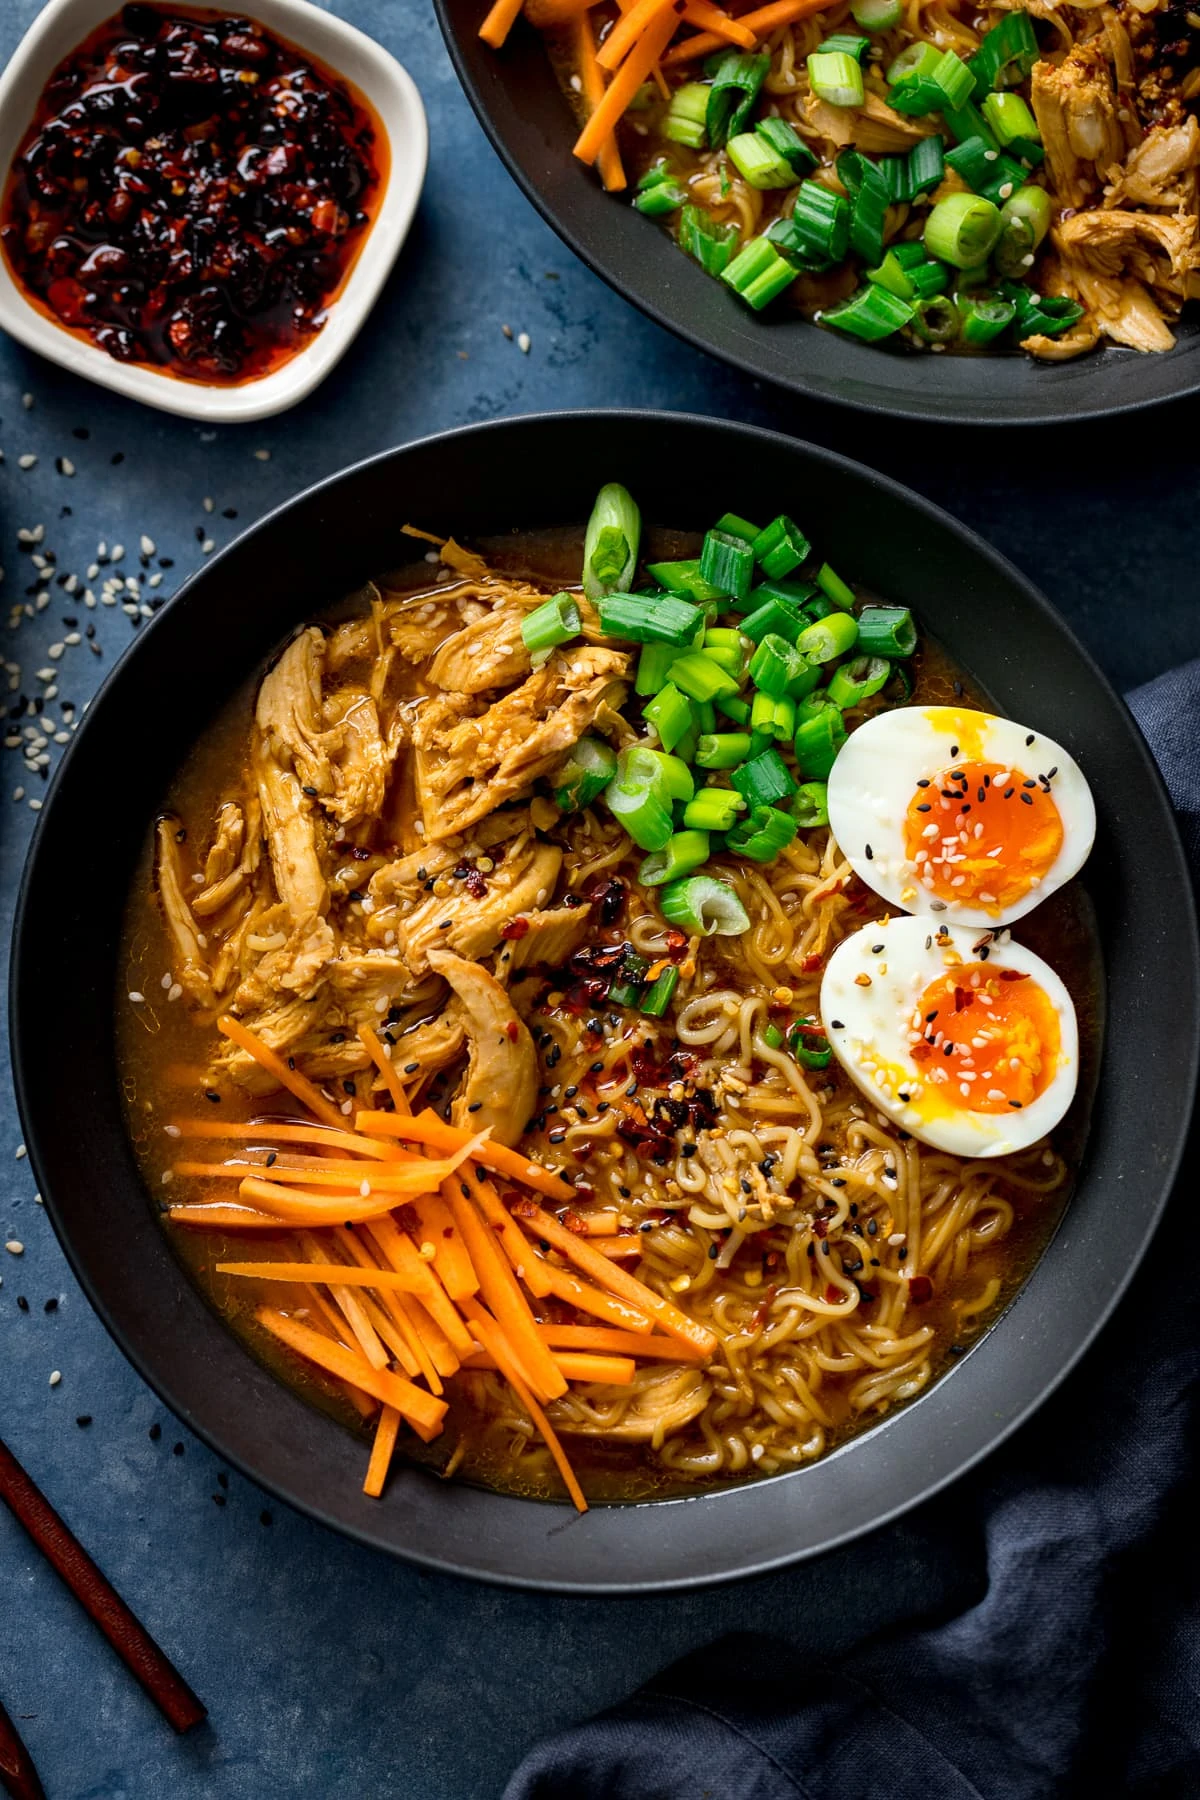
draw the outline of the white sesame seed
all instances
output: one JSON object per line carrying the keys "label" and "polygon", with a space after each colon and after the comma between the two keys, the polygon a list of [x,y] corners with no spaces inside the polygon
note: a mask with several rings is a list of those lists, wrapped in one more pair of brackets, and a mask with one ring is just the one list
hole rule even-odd
{"label": "white sesame seed", "polygon": [[76,472],[74,463],[68,458],[64,456],[59,459],[59,472],[66,477],[73,477]]}
{"label": "white sesame seed", "polygon": [[97,579],[100,572],[99,563],[93,562],[88,567],[86,572],[87,578],[90,581]]}
{"label": "white sesame seed", "polygon": [[81,634],[77,631],[73,631],[66,634],[63,641],[67,645],[73,646],[77,645],[82,641]]}
{"label": "white sesame seed", "polygon": [[206,538],[201,545],[202,554],[207,555],[211,553],[215,548],[215,541],[211,538]]}
{"label": "white sesame seed", "polygon": [[62,1375],[60,1371],[54,1369],[49,1376],[49,1384],[52,1388],[58,1386],[62,1380]]}
{"label": "white sesame seed", "polygon": [[514,335],[511,325],[504,323],[501,326],[502,334],[510,341],[513,339]]}
{"label": "white sesame seed", "polygon": [[255,459],[264,462],[269,461],[271,456],[270,449],[256,449],[254,452]]}
{"label": "white sesame seed", "polygon": [[61,658],[64,653],[65,647],[64,643],[60,642],[48,646],[47,655],[53,660],[57,660]]}
{"label": "white sesame seed", "polygon": [[211,514],[214,510],[214,499],[210,496],[205,496],[202,501],[202,509],[207,514]]}
{"label": "white sesame seed", "polygon": [[182,985],[173,982],[167,993],[167,998],[169,1002],[175,1002],[180,998],[183,992]]}
{"label": "white sesame seed", "polygon": [[46,609],[49,605],[51,596],[47,590],[43,590],[35,596],[35,607],[36,611],[40,612]]}
{"label": "white sesame seed", "polygon": [[42,808],[42,801],[38,798],[31,798],[28,803],[30,809],[38,813]]}
{"label": "white sesame seed", "polygon": [[5,1247],[8,1252],[14,1256],[21,1256],[24,1252],[24,1245],[19,1240],[13,1239],[6,1241]]}
{"label": "white sesame seed", "polygon": [[155,541],[143,532],[139,539],[140,551],[143,556],[150,557],[154,556],[156,552],[156,546]]}
{"label": "white sesame seed", "polygon": [[518,347],[523,354],[529,354],[531,347],[531,340],[530,335],[526,332],[522,332],[518,334],[517,341]]}
{"label": "white sesame seed", "polygon": [[18,542],[23,545],[36,545],[44,540],[45,526],[41,523],[31,528],[19,528],[17,534]]}
{"label": "white sesame seed", "polygon": [[18,467],[23,470],[28,471],[36,466],[38,459],[37,454],[28,453],[21,455],[18,459]]}
{"label": "white sesame seed", "polygon": [[34,398],[32,393],[27,392],[22,394],[22,405],[25,410],[32,410],[34,403]]}
{"label": "white sesame seed", "polygon": [[144,1004],[145,997],[142,992],[135,990],[131,990],[128,994],[128,998],[132,1004]]}
{"label": "white sesame seed", "polygon": [[20,802],[25,796],[25,791],[24,787],[18,786],[13,791],[12,797],[14,802]]}
{"label": "white sesame seed", "polygon": [[22,1160],[26,1158],[27,1154],[27,1150],[24,1143],[20,1143],[17,1148],[15,1154],[15,1160]]}
{"label": "white sesame seed", "polygon": [[156,572],[147,577],[147,586],[152,589],[156,589],[162,584],[163,576],[161,572]]}
{"label": "white sesame seed", "polygon": [[113,548],[111,554],[111,560],[115,562],[123,560],[125,549],[123,545],[118,543]]}

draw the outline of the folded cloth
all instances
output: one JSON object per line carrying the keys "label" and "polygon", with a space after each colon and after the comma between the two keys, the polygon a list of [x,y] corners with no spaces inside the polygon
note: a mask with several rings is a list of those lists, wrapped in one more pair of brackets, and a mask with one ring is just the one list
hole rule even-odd
{"label": "folded cloth", "polygon": [[[1200,1793],[1200,1562],[1195,1549],[1200,1507],[1200,1284],[1184,1253],[1193,1233],[1200,1158],[1194,1150],[1157,1239],[1116,1314],[1084,1362],[1038,1415],[986,1463],[932,1505],[974,1518],[978,1528],[977,1601],[949,1620],[908,1625],[861,1641],[830,1665],[812,1662],[778,1639],[741,1633],[687,1656],[618,1706],[535,1747],[511,1779],[503,1800],[1073,1800],[1196,1800]],[[1200,878],[1200,665],[1199,660],[1136,691],[1129,700],[1175,802],[1195,874]]]}

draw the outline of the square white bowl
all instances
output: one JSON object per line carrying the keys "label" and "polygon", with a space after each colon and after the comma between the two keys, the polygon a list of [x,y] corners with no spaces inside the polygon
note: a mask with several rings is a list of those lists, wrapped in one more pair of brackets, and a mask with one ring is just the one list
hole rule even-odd
{"label": "square white bowl", "polygon": [[[229,11],[249,16],[311,55],[359,89],[377,113],[389,141],[389,171],[381,200],[338,297],[330,305],[326,322],[307,344],[276,370],[239,385],[204,383],[117,361],[97,346],[50,321],[28,301],[0,255],[0,329],[70,371],[161,410],[212,423],[247,422],[274,415],[298,403],[325,378],[350,345],[374,304],[409,230],[422,187],[428,156],[428,125],[418,90],[405,69],[370,37],[304,0],[232,0]],[[101,23],[118,13],[121,0],[50,0],[22,40],[0,79],[0,178],[4,180],[45,85],[56,66]]]}

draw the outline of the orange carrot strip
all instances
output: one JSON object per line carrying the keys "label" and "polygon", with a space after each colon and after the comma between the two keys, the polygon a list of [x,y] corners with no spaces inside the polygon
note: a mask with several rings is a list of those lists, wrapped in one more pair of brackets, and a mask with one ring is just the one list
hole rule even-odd
{"label": "orange carrot strip", "polygon": [[436,1382],[439,1374],[448,1378],[457,1373],[461,1363],[459,1356],[416,1296],[406,1295],[402,1302],[407,1323],[423,1362],[427,1362],[434,1372],[432,1381]]}
{"label": "orange carrot strip", "polygon": [[594,1244],[598,1252],[610,1259],[625,1260],[640,1257],[642,1248],[638,1237],[624,1236],[602,1238]]}
{"label": "orange carrot strip", "polygon": [[380,1414],[366,1476],[363,1485],[363,1492],[370,1497],[381,1497],[395,1448],[401,1416],[396,1408],[385,1404]]}
{"label": "orange carrot strip", "polygon": [[562,1374],[568,1381],[592,1382],[610,1385],[628,1385],[632,1383],[637,1367],[630,1357],[569,1351],[554,1352],[554,1362]]}
{"label": "orange carrot strip", "polygon": [[393,1188],[365,1197],[335,1193],[327,1195],[288,1188],[270,1181],[247,1178],[240,1183],[239,1193],[244,1200],[255,1202],[259,1210],[270,1212],[293,1225],[331,1226],[344,1221],[366,1221],[386,1214],[403,1200],[404,1193]]}
{"label": "orange carrot strip", "polygon": [[403,1086],[399,1079],[383,1044],[370,1027],[362,1026],[357,1035],[378,1069],[397,1112],[402,1115],[411,1115],[411,1109]]}
{"label": "orange carrot strip", "polygon": [[645,1335],[601,1326],[559,1325],[538,1323],[539,1336],[554,1350],[577,1350],[629,1357],[642,1357],[671,1362],[699,1362],[699,1353],[677,1339],[661,1334]]}
{"label": "orange carrot strip", "polygon": [[757,41],[754,31],[746,27],[741,20],[736,20],[708,0],[685,0],[682,10],[682,19],[699,29],[710,32],[719,39],[735,44],[746,49],[752,49]]}
{"label": "orange carrot strip", "polygon": [[[754,11],[740,15],[737,23],[754,33],[757,42],[778,27],[799,18],[827,10],[837,0],[772,0],[772,2]],[[698,33],[673,46],[663,57],[663,64],[668,67],[694,60],[722,48],[724,40],[713,30]]]}
{"label": "orange carrot strip", "polygon": [[641,1312],[618,1297],[579,1280],[573,1273],[543,1259],[540,1263],[540,1271],[547,1283],[550,1292],[580,1310],[622,1329],[648,1336],[654,1329],[652,1321]]}
{"label": "orange carrot strip", "polygon": [[490,1182],[480,1181],[473,1168],[464,1165],[454,1179],[461,1178],[503,1247],[519,1278],[535,1297],[543,1297],[551,1291],[542,1274],[542,1260],[531,1255],[529,1243]]}
{"label": "orange carrot strip", "polygon": [[619,1215],[613,1211],[606,1212],[575,1213],[574,1217],[585,1228],[581,1234],[592,1238],[601,1237],[607,1238],[617,1235],[620,1228]]}
{"label": "orange carrot strip", "polygon": [[674,13],[678,0],[635,0],[617,21],[597,53],[597,60],[600,66],[611,73],[616,71],[634,45],[654,21],[667,11]]}
{"label": "orange carrot strip", "polygon": [[545,1441],[575,1507],[581,1513],[587,1511],[587,1502],[561,1443],[545,1415],[522,1380],[502,1329],[475,1299],[464,1301],[464,1309],[480,1341],[493,1358],[525,1408]]}
{"label": "orange carrot strip", "polygon": [[720,1342],[715,1334],[687,1317],[679,1308],[600,1253],[586,1240],[568,1230],[541,1208],[531,1206],[517,1215],[522,1226],[549,1243],[597,1283],[652,1317],[671,1335],[681,1338],[709,1356],[716,1354]]}
{"label": "orange carrot strip", "polygon": [[390,1371],[373,1369],[366,1361],[289,1316],[264,1306],[256,1314],[260,1324],[296,1352],[386,1404],[393,1405],[420,1435],[434,1436],[440,1431],[447,1409],[446,1404],[406,1379]]}
{"label": "orange carrot strip", "polygon": [[385,1217],[371,1221],[370,1232],[389,1266],[411,1278],[411,1292],[421,1303],[459,1356],[469,1355],[473,1346],[471,1338],[431,1264],[422,1259],[408,1237],[398,1229],[393,1219]]}
{"label": "orange carrot strip", "polygon": [[328,1159],[269,1164],[263,1161],[228,1161],[224,1162],[182,1161],[173,1165],[175,1174],[194,1178],[240,1179],[251,1176],[279,1182],[344,1188],[348,1193],[358,1193],[365,1181],[371,1191],[407,1191],[413,1188],[415,1179],[431,1166],[429,1159],[414,1157],[410,1160],[393,1164],[376,1164]]}
{"label": "orange carrot strip", "polygon": [[[582,98],[591,114],[603,99],[606,85],[604,74],[597,61],[594,29],[590,17],[585,13],[579,20],[575,42],[575,60],[580,77]],[[624,190],[627,182],[615,134],[610,131],[598,152],[597,165],[604,188],[611,192]]]}
{"label": "orange carrot strip", "polygon": [[409,1278],[392,1270],[370,1269],[314,1259],[308,1262],[260,1261],[220,1262],[215,1265],[216,1271],[240,1277],[267,1280],[302,1282],[319,1282],[326,1285],[337,1283],[348,1286],[411,1291]]}
{"label": "orange carrot strip", "polygon": [[444,1391],[443,1385],[423,1345],[398,1308],[405,1303],[403,1297],[398,1295],[389,1296],[396,1311],[392,1314],[385,1313],[377,1300],[368,1293],[363,1296],[362,1304],[375,1329],[409,1376],[414,1380],[423,1379],[432,1393],[440,1397]]}
{"label": "orange carrot strip", "polygon": [[380,1162],[392,1159],[398,1148],[345,1130],[334,1131],[315,1122],[235,1122],[204,1118],[175,1120],[171,1132],[180,1136],[258,1143],[286,1143],[309,1144],[345,1151]]}
{"label": "orange carrot strip", "polygon": [[537,30],[544,31],[563,26],[575,20],[595,4],[597,0],[524,0],[524,14],[529,21]]}
{"label": "orange carrot strip", "polygon": [[307,1283],[304,1290],[306,1298],[326,1323],[335,1341],[350,1349],[350,1335],[344,1317],[339,1314],[326,1295],[315,1284]]}
{"label": "orange carrot strip", "polygon": [[[408,1355],[416,1364],[416,1372],[423,1374],[435,1395],[443,1392],[438,1372],[449,1375],[457,1371],[458,1360],[440,1333],[435,1334],[443,1355],[431,1357],[421,1336],[415,1328],[412,1312],[416,1302],[406,1292],[380,1288],[373,1295],[364,1295],[363,1303],[385,1341],[396,1350],[398,1344],[403,1345]],[[342,1227],[335,1234],[338,1243],[362,1270],[380,1270],[380,1264],[357,1231]],[[394,1328],[390,1331],[380,1329],[383,1321],[375,1313],[382,1313]],[[410,1286],[408,1277],[401,1276],[399,1280]]]}
{"label": "orange carrot strip", "polygon": [[478,36],[494,50],[503,46],[515,21],[521,10],[522,0],[495,0],[479,30]]}
{"label": "orange carrot strip", "polygon": [[605,140],[613,131],[669,42],[678,24],[678,16],[673,9],[658,13],[626,56],[577,140],[573,152],[579,160],[589,165],[595,162]]}
{"label": "orange carrot strip", "polygon": [[567,1384],[537,1332],[535,1320],[513,1272],[502,1253],[490,1228],[484,1224],[472,1201],[453,1191],[453,1183],[447,1183],[442,1191],[478,1274],[482,1296],[506,1337],[526,1381],[539,1399],[552,1400],[565,1392]]}
{"label": "orange carrot strip", "polygon": [[[387,1368],[389,1359],[387,1353],[365,1309],[360,1296],[352,1292],[350,1286],[343,1280],[332,1281],[324,1276],[323,1281],[348,1324],[354,1337],[366,1358],[374,1368]],[[321,1244],[309,1233],[301,1232],[298,1238],[299,1245],[310,1266],[321,1265],[325,1259]],[[335,1272],[345,1265],[333,1264]],[[352,1270],[346,1269],[346,1274],[352,1274]]]}
{"label": "orange carrot strip", "polygon": [[230,1015],[224,1015],[217,1019],[218,1030],[247,1053],[276,1079],[280,1087],[285,1088],[304,1103],[312,1113],[334,1129],[341,1129],[345,1123],[337,1107],[326,1099],[312,1083],[298,1071],[289,1068],[288,1063],[265,1045],[252,1031]]}
{"label": "orange carrot strip", "polygon": [[287,1229],[277,1217],[237,1206],[198,1204],[178,1204],[169,1208],[167,1217],[177,1224],[216,1230],[245,1229],[269,1230],[278,1234]]}
{"label": "orange carrot strip", "polygon": [[[422,1242],[431,1243],[435,1248],[434,1264],[451,1300],[457,1301],[479,1291],[479,1279],[468,1250],[442,1195],[429,1193],[411,1203],[420,1221]],[[458,1180],[462,1173],[461,1169],[454,1179]]]}
{"label": "orange carrot strip", "polygon": [[552,1199],[568,1202],[575,1198],[574,1191],[564,1179],[520,1154],[483,1136],[470,1140],[467,1133],[441,1120],[429,1108],[409,1120],[385,1112],[364,1111],[357,1115],[356,1126],[367,1137],[392,1138],[423,1144],[447,1154],[455,1154],[469,1141],[469,1160],[532,1188]]}

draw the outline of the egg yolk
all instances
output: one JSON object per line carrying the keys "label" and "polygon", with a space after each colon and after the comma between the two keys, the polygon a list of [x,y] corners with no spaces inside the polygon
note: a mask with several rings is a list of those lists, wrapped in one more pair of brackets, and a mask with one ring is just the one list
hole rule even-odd
{"label": "egg yolk", "polygon": [[905,851],[925,889],[943,900],[972,904],[997,915],[1021,899],[1046,876],[1060,853],[1064,836],[1061,816],[1051,791],[1051,776],[1034,778],[995,762],[960,762],[920,782],[906,811]]}
{"label": "egg yolk", "polygon": [[952,1109],[984,1113],[999,1113],[1028,1106],[1048,1088],[1060,1060],[1061,1040],[1057,1011],[1035,979],[1016,971],[977,961],[950,971],[929,985],[916,1002],[910,1024],[912,1033],[911,1056],[923,1080]]}

